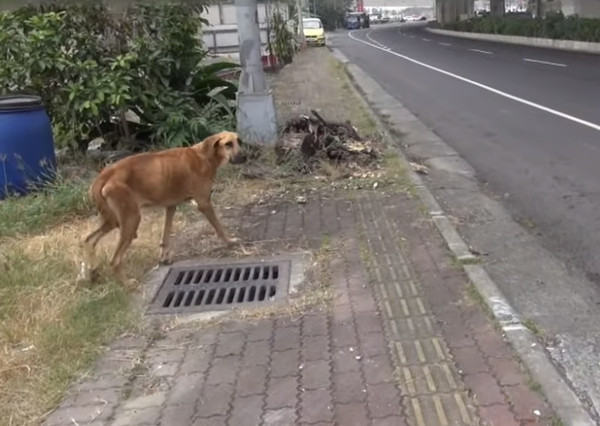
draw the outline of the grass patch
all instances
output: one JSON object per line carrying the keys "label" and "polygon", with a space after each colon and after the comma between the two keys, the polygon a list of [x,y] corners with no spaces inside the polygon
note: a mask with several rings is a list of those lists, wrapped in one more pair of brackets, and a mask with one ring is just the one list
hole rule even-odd
{"label": "grass patch", "polygon": [[528,386],[530,390],[539,394],[542,394],[542,387],[540,383],[531,378],[529,378],[528,382]]}
{"label": "grass patch", "polygon": [[469,283],[466,289],[467,297],[473,302],[479,306],[488,318],[494,320],[494,325],[498,324],[496,323],[494,315],[492,311],[481,294],[473,283]]}
{"label": "grass patch", "polygon": [[534,320],[527,318],[522,321],[522,324],[526,327],[537,337],[542,340],[546,340],[546,336],[539,326]]}
{"label": "grass patch", "polygon": [[91,205],[87,196],[89,182],[81,179],[65,179],[60,177],[41,191],[24,197],[10,197],[0,202],[0,239],[23,234],[36,234],[58,224],[67,222],[75,218],[91,213]]}
{"label": "grass patch", "polygon": [[[98,253],[103,269],[99,284],[89,288],[77,287],[75,283],[81,258],[78,242],[96,226],[96,219],[75,219],[67,223],[58,215],[47,215],[48,219],[62,224],[50,228],[40,221],[37,229],[47,228],[45,232],[37,235],[20,235],[20,238],[4,238],[0,244],[0,349],[0,418],[16,425],[38,423],[43,415],[59,403],[72,380],[92,365],[102,347],[120,333],[132,329],[140,315],[130,307],[129,294],[108,274],[108,259],[115,247],[117,232],[113,233],[99,247]],[[162,214],[151,213],[143,221],[135,248],[129,253],[126,265],[128,275],[140,279],[155,262],[162,223]],[[68,218],[78,217],[65,207],[63,211]],[[25,203],[28,197],[18,201]]]}
{"label": "grass patch", "polygon": [[340,83],[340,89],[347,93],[348,99],[344,106],[344,110],[347,111],[348,118],[364,135],[375,135],[378,131],[378,127],[376,123],[373,119],[371,113],[366,107],[362,98],[360,98],[351,81],[346,69],[346,65],[339,61],[331,54],[327,65],[333,77],[337,79]]}
{"label": "grass patch", "polygon": [[456,256],[452,255],[451,258],[451,264],[455,267],[459,268],[465,265],[477,265],[482,263],[482,259],[479,257],[475,256],[471,258],[468,258],[460,259]]}

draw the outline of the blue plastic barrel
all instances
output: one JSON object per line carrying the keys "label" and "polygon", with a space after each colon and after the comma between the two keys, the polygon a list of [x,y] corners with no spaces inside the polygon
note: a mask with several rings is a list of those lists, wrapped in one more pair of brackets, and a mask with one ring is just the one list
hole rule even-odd
{"label": "blue plastic barrel", "polygon": [[56,164],[53,134],[50,120],[40,97],[27,95],[10,95],[8,96],[0,96],[0,199],[4,199],[8,195],[24,195],[53,179],[56,172]]}

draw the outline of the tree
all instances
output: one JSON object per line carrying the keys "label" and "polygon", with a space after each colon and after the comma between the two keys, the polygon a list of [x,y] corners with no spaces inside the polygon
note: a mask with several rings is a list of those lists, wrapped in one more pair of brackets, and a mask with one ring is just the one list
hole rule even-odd
{"label": "tree", "polygon": [[320,0],[318,4],[317,15],[321,20],[325,29],[328,30],[334,30],[339,27],[343,27],[345,23],[346,11],[350,8],[352,0]]}

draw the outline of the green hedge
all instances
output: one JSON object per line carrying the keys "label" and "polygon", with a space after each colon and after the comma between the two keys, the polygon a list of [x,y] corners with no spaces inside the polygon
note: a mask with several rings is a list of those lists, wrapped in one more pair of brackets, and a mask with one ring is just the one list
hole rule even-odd
{"label": "green hedge", "polygon": [[[208,23],[201,15],[206,9],[191,2],[139,1],[129,4],[124,14],[113,13],[99,1],[74,2],[59,0],[35,6],[26,6],[11,12],[0,12],[0,93],[34,93],[41,96],[52,119],[57,146],[85,150],[89,141],[99,136],[105,139],[108,148],[119,147],[136,150],[145,149],[151,144],[177,146],[193,143],[216,131],[235,126],[233,101],[238,87],[234,84],[219,77],[221,71],[239,69],[235,63],[204,64],[209,53],[198,36],[200,28]],[[140,119],[131,121],[132,112]]]}
{"label": "green hedge", "polygon": [[565,17],[561,12],[549,14],[545,19],[532,19],[525,16],[512,16],[496,17],[490,16],[478,17],[463,21],[446,24],[441,27],[445,29],[468,32],[521,36],[594,42],[600,42],[600,19],[586,18],[581,18],[576,15]]}

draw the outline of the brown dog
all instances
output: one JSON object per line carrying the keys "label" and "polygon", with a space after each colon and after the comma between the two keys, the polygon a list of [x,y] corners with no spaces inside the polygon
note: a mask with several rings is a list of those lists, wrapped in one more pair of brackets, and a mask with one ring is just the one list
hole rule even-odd
{"label": "brown dog", "polygon": [[203,213],[222,240],[229,244],[235,243],[240,240],[227,236],[213,209],[211,202],[211,191],[217,169],[227,163],[238,164],[244,160],[240,150],[240,141],[237,134],[232,132],[221,132],[207,138],[203,141],[189,148],[176,148],[156,152],[139,154],[123,159],[103,169],[91,186],[89,192],[90,197],[100,214],[102,220],[101,225],[84,240],[87,262],[82,265],[83,278],[94,278],[90,274],[91,267],[95,267],[95,247],[102,238],[115,228],[119,228],[120,236],[117,247],[111,261],[111,267],[118,278],[124,281],[121,266],[125,252],[136,237],[143,207],[157,206],[166,208],[164,228],[162,237],[160,261],[165,263],[170,261],[170,239],[173,217],[177,207],[180,203],[191,200],[195,201],[199,211]]}

